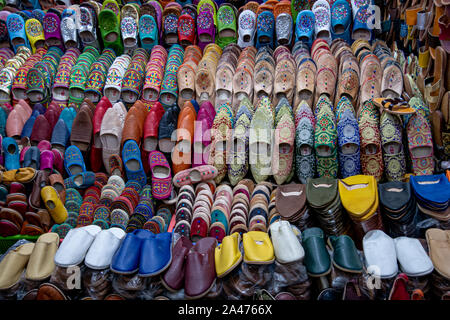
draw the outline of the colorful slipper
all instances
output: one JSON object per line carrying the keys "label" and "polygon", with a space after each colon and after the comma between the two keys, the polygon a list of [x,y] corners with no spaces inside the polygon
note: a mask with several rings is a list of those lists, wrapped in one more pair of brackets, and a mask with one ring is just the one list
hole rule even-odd
{"label": "colorful slipper", "polygon": [[35,53],[37,48],[43,48],[45,45],[45,40],[44,31],[41,23],[36,19],[28,19],[25,24],[25,28],[33,53]]}
{"label": "colorful slipper", "polygon": [[412,162],[413,171],[415,175],[432,175],[434,170],[433,145],[430,126],[424,117],[419,113],[417,113],[412,116],[407,125],[407,132],[410,155]]}
{"label": "colorful slipper", "polygon": [[155,20],[152,16],[148,15],[142,15],[139,21],[139,35],[141,42],[143,48],[150,52],[154,46],[158,44],[158,28]]}
{"label": "colorful slipper", "polygon": [[172,186],[172,182],[171,171],[170,166],[165,156],[161,152],[157,151],[151,151],[149,157],[149,165],[151,170],[152,176],[152,193],[154,198],[159,199],[166,199],[171,196]]}
{"label": "colorful slipper", "polygon": [[138,144],[133,140],[129,140],[124,143],[122,153],[122,157],[124,166],[128,180],[137,181],[142,187],[147,183],[147,179],[142,163],[141,159],[141,155]]}
{"label": "colorful slipper", "polygon": [[63,39],[62,39],[60,26],[61,22],[60,17],[55,13],[51,12],[47,12],[43,20],[43,27],[45,36],[45,40],[48,47],[56,46],[57,47],[64,51]]}
{"label": "colorful slipper", "polygon": [[296,38],[296,42],[301,41],[306,42],[311,47],[312,43],[314,32],[315,20],[315,16],[313,12],[309,10],[304,10],[297,16],[295,34]]}
{"label": "colorful slipper", "polygon": [[30,45],[26,35],[25,26],[25,22],[23,18],[17,14],[13,13],[8,15],[7,22],[7,26],[9,35],[14,51],[17,53],[18,48],[21,46],[25,46],[30,49]]}
{"label": "colorful slipper", "polygon": [[73,176],[82,172],[86,172],[86,167],[84,161],[81,151],[75,146],[70,146],[65,150],[64,159],[64,166],[66,171],[69,176]]}

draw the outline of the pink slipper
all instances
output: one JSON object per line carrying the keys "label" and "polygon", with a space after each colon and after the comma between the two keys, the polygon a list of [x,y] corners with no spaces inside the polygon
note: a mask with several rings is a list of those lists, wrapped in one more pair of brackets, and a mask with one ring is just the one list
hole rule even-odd
{"label": "pink slipper", "polygon": [[166,199],[171,196],[172,186],[171,179],[172,181],[170,166],[165,156],[161,152],[157,151],[152,151],[149,155],[149,164],[152,175],[152,194],[155,199]]}
{"label": "pink slipper", "polygon": [[217,176],[218,172],[216,167],[209,165],[203,165],[197,167],[184,170],[176,174],[173,179],[173,183],[176,187],[180,187],[184,185],[193,184],[203,181],[213,180]]}

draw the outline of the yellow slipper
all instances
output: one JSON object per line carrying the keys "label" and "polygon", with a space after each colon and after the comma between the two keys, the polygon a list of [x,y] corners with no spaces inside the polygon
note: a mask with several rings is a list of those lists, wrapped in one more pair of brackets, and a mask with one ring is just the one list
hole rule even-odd
{"label": "yellow slipper", "polygon": [[52,274],[55,268],[54,257],[58,248],[60,238],[58,234],[54,233],[47,233],[40,236],[35,244],[33,251],[30,257],[26,271],[26,279],[31,280],[39,281],[48,278]]}
{"label": "yellow slipper", "polygon": [[41,189],[41,196],[43,200],[48,211],[56,223],[59,224],[63,223],[67,219],[68,215],[67,210],[60,199],[57,192],[55,188],[50,186],[47,186]]}
{"label": "yellow slipper", "polygon": [[376,177],[363,175],[356,175],[340,180],[338,186],[341,200],[344,207],[348,213],[360,219],[367,215],[375,205],[377,194],[377,186],[375,178]]}
{"label": "yellow slipper", "polygon": [[271,241],[267,233],[259,231],[251,231],[244,234],[243,237],[244,252],[245,252],[244,258],[244,262],[248,264],[269,264],[273,262],[275,258],[274,253],[274,249]]}
{"label": "yellow slipper", "polygon": [[32,48],[32,52],[35,53],[37,48],[40,48],[45,46],[45,40],[44,31],[42,25],[39,20],[32,18],[33,19],[28,19],[25,24],[25,30],[29,41]]}
{"label": "yellow slipper", "polygon": [[231,235],[224,237],[221,244],[215,248],[215,263],[216,273],[219,278],[224,277],[237,267],[242,260],[242,255],[239,249],[241,238],[239,233],[236,232]]}
{"label": "yellow slipper", "polygon": [[19,281],[23,271],[28,263],[29,259],[35,245],[34,243],[27,243],[9,252],[6,256],[0,263],[0,290],[8,289],[14,286]]}

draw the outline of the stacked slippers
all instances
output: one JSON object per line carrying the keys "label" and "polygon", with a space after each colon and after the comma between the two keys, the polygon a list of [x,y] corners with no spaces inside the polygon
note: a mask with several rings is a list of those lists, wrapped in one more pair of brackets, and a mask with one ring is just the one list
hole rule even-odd
{"label": "stacked slippers", "polygon": [[381,216],[379,212],[379,198],[376,180],[373,176],[356,175],[338,181],[339,194],[343,205],[350,217],[357,235],[355,238],[357,240],[357,244],[368,231],[375,229],[382,229],[383,227]]}
{"label": "stacked slippers", "polygon": [[283,219],[288,221],[292,223],[295,223],[302,219],[303,215],[308,215],[308,210],[306,204],[306,200],[307,194],[305,185],[301,184],[294,184],[290,183],[292,184],[278,186],[277,190],[276,201],[276,207],[278,212]]}
{"label": "stacked slippers", "polygon": [[202,52],[198,46],[191,45],[185,48],[184,60],[177,72],[177,81],[179,93],[178,100],[178,105],[183,106],[185,102],[195,99],[196,96],[195,91],[195,73],[198,65],[202,57]]}
{"label": "stacked slippers", "polygon": [[444,223],[450,221],[450,182],[443,173],[439,175],[419,176],[411,176],[410,181],[413,190],[417,200],[418,209],[425,214]]}
{"label": "stacked slippers", "polygon": [[78,56],[75,66],[71,69],[69,91],[70,96],[69,99],[69,103],[82,104],[84,97],[84,92],[86,88],[86,82],[89,75],[89,71],[92,65],[99,57],[99,52],[96,48],[92,47],[85,47],[82,54]]}
{"label": "stacked slippers", "polygon": [[104,94],[110,101],[113,104],[119,101],[121,96],[121,93],[123,78],[128,67],[131,61],[131,57],[125,54],[117,57],[109,69],[103,91]]}
{"label": "stacked slippers", "polygon": [[380,206],[384,224],[389,235],[394,236],[408,236],[412,237],[418,235],[416,227],[417,205],[413,191],[410,183],[398,182],[388,182],[378,185],[380,202]]}
{"label": "stacked slippers", "polygon": [[309,179],[306,188],[306,198],[311,209],[314,213],[319,222],[320,226],[327,234],[334,235],[344,234],[349,228],[348,219],[344,212],[338,188],[338,181],[335,179],[322,177],[324,178]]}
{"label": "stacked slippers", "polygon": [[85,98],[89,99],[94,103],[98,103],[102,97],[103,90],[105,83],[108,71],[112,64],[116,58],[116,55],[112,49],[108,48],[104,49],[97,61],[92,64],[90,68],[89,75],[86,82]]}
{"label": "stacked slippers", "polygon": [[164,75],[164,70],[166,65],[168,53],[162,46],[157,45],[152,48],[149,61],[146,67],[144,84],[142,94],[142,98],[146,101],[151,102],[156,102],[159,98],[162,82]]}
{"label": "stacked slippers", "polygon": [[144,84],[145,70],[149,57],[148,52],[142,48],[137,48],[134,52],[129,65],[123,77],[123,82],[121,90],[121,98],[124,103],[131,105],[135,103],[140,97],[143,84]]}
{"label": "stacked slippers", "polygon": [[53,85],[52,90],[53,101],[57,103],[60,108],[67,107],[69,99],[70,73],[76,62],[80,53],[79,49],[71,48],[66,51],[66,52],[61,58]]}

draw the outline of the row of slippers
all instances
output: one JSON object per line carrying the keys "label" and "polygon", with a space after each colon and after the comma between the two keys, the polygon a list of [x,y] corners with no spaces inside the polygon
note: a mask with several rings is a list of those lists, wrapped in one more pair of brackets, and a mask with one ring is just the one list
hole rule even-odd
{"label": "row of slippers", "polygon": [[269,225],[280,218],[275,209],[273,211],[274,203],[274,196],[269,206],[269,198],[273,188],[270,184],[264,183],[256,186],[249,180],[244,180],[232,189],[229,185],[222,184],[215,189],[214,196],[211,190],[211,185],[204,183],[199,184],[195,190],[189,185],[181,186],[177,201],[175,215],[177,224],[175,225],[174,232],[194,240],[208,236],[216,238],[219,243],[228,235],[236,232],[243,233],[250,231],[261,231],[266,232]]}

